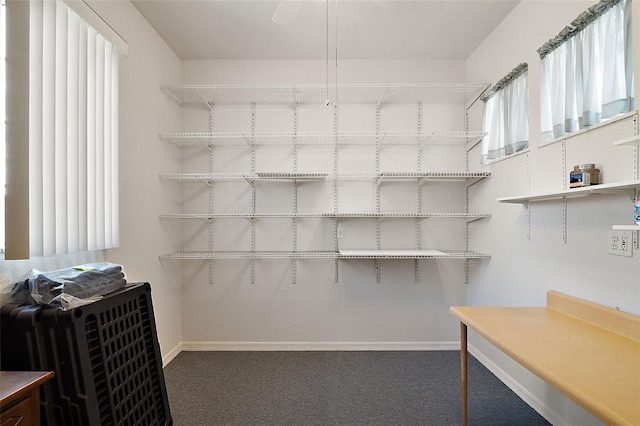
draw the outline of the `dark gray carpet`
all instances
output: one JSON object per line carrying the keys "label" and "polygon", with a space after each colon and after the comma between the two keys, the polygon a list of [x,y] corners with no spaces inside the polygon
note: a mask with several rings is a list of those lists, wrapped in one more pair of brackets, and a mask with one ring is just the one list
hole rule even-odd
{"label": "dark gray carpet", "polygon": [[[164,370],[171,412],[176,426],[207,425],[431,425],[444,426],[461,424],[460,351],[311,351],[293,352],[181,352]],[[469,425],[549,425],[547,421],[534,411],[473,357],[469,355]]]}

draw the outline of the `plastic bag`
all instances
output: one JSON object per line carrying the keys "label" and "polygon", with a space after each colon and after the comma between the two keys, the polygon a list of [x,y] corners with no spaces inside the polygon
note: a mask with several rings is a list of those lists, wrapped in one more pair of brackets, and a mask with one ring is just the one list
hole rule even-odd
{"label": "plastic bag", "polygon": [[126,285],[126,278],[122,266],[107,262],[85,264],[48,272],[42,272],[32,268],[27,277],[13,285],[10,292],[12,301],[18,303],[37,304],[61,308],[67,310],[94,302],[101,299],[103,295],[116,290]]}

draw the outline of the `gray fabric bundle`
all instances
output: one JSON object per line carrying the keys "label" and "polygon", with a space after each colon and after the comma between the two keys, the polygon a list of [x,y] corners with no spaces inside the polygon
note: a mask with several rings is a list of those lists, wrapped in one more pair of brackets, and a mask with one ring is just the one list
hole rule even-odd
{"label": "gray fabric bundle", "polygon": [[84,264],[73,267],[47,272],[32,270],[29,277],[24,280],[14,284],[11,291],[12,301],[19,303],[39,304],[49,306],[60,307],[66,310],[93,302],[100,299],[104,295],[123,287],[127,282],[122,266],[106,262]]}

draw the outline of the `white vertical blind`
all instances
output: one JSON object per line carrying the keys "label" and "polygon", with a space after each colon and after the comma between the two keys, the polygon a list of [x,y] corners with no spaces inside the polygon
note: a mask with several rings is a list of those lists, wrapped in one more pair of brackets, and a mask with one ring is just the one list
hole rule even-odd
{"label": "white vertical blind", "polygon": [[70,198],[67,174],[68,167],[73,166],[67,163],[67,131],[68,127],[67,112],[69,89],[73,83],[68,80],[68,64],[71,54],[68,35],[71,29],[69,25],[69,11],[62,7],[56,7],[55,32],[53,43],[55,47],[55,55],[53,59],[55,68],[54,76],[55,80],[53,90],[55,105],[53,117],[54,153],[53,157],[46,158],[54,171],[53,190],[53,202],[55,206],[55,228],[51,238],[55,243],[54,253],[68,253],[68,242],[69,238],[68,227],[68,210]]}
{"label": "white vertical blind", "polygon": [[79,177],[77,167],[79,160],[79,139],[78,122],[76,118],[79,114],[79,79],[80,75],[79,58],[80,54],[79,35],[79,17],[74,14],[69,14],[68,31],[68,44],[67,99],[68,104],[67,125],[67,146],[66,157],[67,169],[68,209],[67,213],[68,219],[68,252],[79,252],[80,250],[78,222],[79,224]]}
{"label": "white vertical blind", "polygon": [[29,236],[30,256],[48,256],[115,247],[119,243],[117,150],[118,138],[118,50],[63,2],[51,0],[30,1],[29,88]]}
{"label": "white vertical blind", "polygon": [[[43,227],[45,223],[42,194],[50,192],[44,188],[44,176],[50,175],[42,158],[53,153],[45,153],[43,129],[46,125],[44,114],[45,106],[43,101],[46,85],[43,84],[43,70],[45,66],[45,59],[43,53],[52,51],[44,47],[46,28],[44,24],[44,4],[40,2],[31,2],[29,14],[30,18],[29,27],[29,111],[29,170],[41,171],[42,175],[31,178],[30,172],[28,189],[29,193],[28,205],[29,223],[29,255],[36,255],[44,252],[44,238]],[[49,99],[53,99],[53,94],[49,92]],[[9,250],[6,255],[10,255]]]}

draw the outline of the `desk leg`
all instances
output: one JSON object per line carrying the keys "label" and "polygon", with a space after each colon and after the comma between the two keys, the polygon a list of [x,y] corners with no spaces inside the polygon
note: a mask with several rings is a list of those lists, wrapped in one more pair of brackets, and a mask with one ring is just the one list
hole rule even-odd
{"label": "desk leg", "polygon": [[462,425],[467,426],[468,418],[468,399],[467,395],[468,387],[468,365],[467,361],[468,357],[467,346],[467,325],[461,322],[460,324],[461,360],[461,382],[462,404]]}

